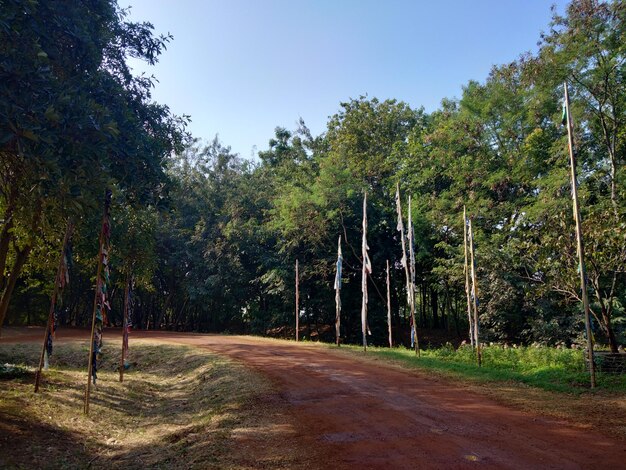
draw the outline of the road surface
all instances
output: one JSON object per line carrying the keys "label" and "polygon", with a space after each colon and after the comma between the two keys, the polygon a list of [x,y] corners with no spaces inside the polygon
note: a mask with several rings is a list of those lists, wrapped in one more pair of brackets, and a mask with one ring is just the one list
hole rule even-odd
{"label": "road surface", "polygon": [[[527,413],[499,404],[484,396],[471,392],[452,382],[430,377],[424,372],[408,371],[350,357],[319,346],[241,336],[198,335],[161,332],[135,332],[132,336],[198,346],[240,361],[269,378],[274,385],[275,396],[271,397],[294,428],[289,440],[277,444],[315,450],[316,461],[306,463],[308,468],[343,469],[353,468],[408,469],[448,469],[481,468],[523,469],[626,469],[626,442],[608,437],[584,427]],[[75,333],[66,337],[76,339],[79,335]],[[21,336],[20,341],[28,340],[29,336]]]}

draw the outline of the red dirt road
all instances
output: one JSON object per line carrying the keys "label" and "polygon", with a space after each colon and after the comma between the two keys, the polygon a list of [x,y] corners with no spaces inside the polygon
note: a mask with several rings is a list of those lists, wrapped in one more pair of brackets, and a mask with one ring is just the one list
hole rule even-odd
{"label": "red dirt road", "polygon": [[[431,378],[424,373],[385,367],[347,357],[317,346],[234,336],[200,335],[159,332],[134,332],[133,337],[196,345],[243,362],[271,379],[278,394],[274,399],[296,429],[283,445],[314,449],[320,460],[306,466],[330,469],[356,468],[421,469],[505,468],[510,469],[588,469],[595,468],[626,469],[626,443],[578,426],[537,416],[507,407],[446,381]],[[18,338],[4,337],[0,342],[31,341],[29,334]],[[84,336],[76,332],[67,335],[59,334],[59,339]],[[40,335],[33,335],[32,340],[38,340]]]}

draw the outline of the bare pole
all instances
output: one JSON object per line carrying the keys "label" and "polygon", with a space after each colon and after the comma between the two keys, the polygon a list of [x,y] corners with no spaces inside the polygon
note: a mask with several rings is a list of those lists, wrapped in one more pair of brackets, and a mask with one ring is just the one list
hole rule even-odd
{"label": "bare pole", "polygon": [[408,197],[408,237],[409,243],[410,265],[410,296],[411,316],[413,324],[413,332],[415,340],[415,351],[418,357],[420,357],[419,341],[415,316],[415,290],[416,282],[415,264],[414,241],[414,231],[412,221],[411,200],[411,196]]}
{"label": "bare pole", "polygon": [[128,318],[129,300],[129,295],[131,280],[131,275],[130,271],[127,275],[127,277],[124,294],[123,324],[122,333],[122,347],[119,370],[120,374],[120,382],[123,382],[124,375],[125,357],[127,353],[127,342],[125,341],[127,338]]}
{"label": "bare pole", "polygon": [[297,343],[299,340],[299,266],[298,261],[296,258],[295,269],[295,285],[296,293],[295,304],[296,302],[295,309],[295,320],[296,327],[295,338]]}
{"label": "bare pole", "polygon": [[573,206],[573,210],[576,227],[577,249],[579,261],[579,266],[582,302],[585,314],[585,327],[587,339],[587,346],[591,388],[595,388],[596,383],[593,342],[590,318],[590,310],[587,289],[586,270],[584,260],[584,247],[582,231],[582,222],[578,198],[576,170],[576,159],[573,147],[573,126],[570,111],[570,106],[567,82],[564,82],[565,105],[566,109],[568,140],[568,146],[570,159],[571,181]]}
{"label": "bare pole", "polygon": [[388,329],[388,333],[389,347],[392,348],[393,346],[392,332],[391,313],[390,285],[390,272],[389,259],[386,262],[386,271],[387,293],[387,313]]}
{"label": "bare pole", "polygon": [[100,294],[101,286],[101,279],[103,260],[104,231],[104,227],[108,214],[108,189],[105,195],[105,201],[100,234],[99,239],[98,268],[97,267],[96,286],[93,306],[90,342],[90,349],[88,363],[88,371],[87,382],[84,401],[84,413],[89,414],[89,406],[93,365],[94,339],[96,316],[97,301]]}
{"label": "bare pole", "polygon": [[69,221],[66,230],[63,242],[57,270],[55,277],[54,284],[53,293],[50,306],[46,329],[44,333],[44,337],[38,370],[35,377],[35,394],[39,390],[41,374],[44,362],[47,344],[48,334],[53,334],[54,322],[54,315],[61,278],[63,274],[63,267],[66,263],[65,256],[66,248],[74,228],[73,222]]}
{"label": "bare pole", "polygon": [[472,285],[472,300],[474,319],[474,333],[475,337],[474,339],[476,351],[477,361],[479,368],[482,364],[482,353],[479,338],[479,328],[477,306],[478,289],[476,275],[474,249],[474,242],[471,217],[469,220],[469,238],[470,254]]}
{"label": "bare pole", "polygon": [[463,210],[463,217],[464,239],[464,265],[465,283],[465,287],[467,302],[467,308],[470,342],[473,349],[474,347],[474,334],[473,330],[472,309],[471,297],[470,288],[470,275],[468,263],[468,253],[467,246],[468,242],[467,225],[466,207],[464,205]]}

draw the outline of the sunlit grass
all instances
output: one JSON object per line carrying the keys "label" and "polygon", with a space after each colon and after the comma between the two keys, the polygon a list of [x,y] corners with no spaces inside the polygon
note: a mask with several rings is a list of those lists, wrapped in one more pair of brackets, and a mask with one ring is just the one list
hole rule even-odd
{"label": "sunlit grass", "polygon": [[[489,346],[482,349],[482,367],[477,366],[476,354],[471,347],[466,346],[456,349],[448,345],[441,348],[422,350],[418,359],[413,349],[369,347],[367,355],[376,358],[390,360],[406,367],[435,371],[479,382],[500,381],[516,382],[547,390],[572,393],[580,393],[589,389],[589,375],[584,366],[583,353],[579,350],[544,347],[528,347],[506,348],[499,346]],[[626,392],[626,375],[616,375],[597,373],[597,387],[607,391]],[[340,348],[362,354],[362,347],[347,345]]]}
{"label": "sunlit grass", "polygon": [[131,344],[131,369],[125,373],[123,384],[118,381],[119,341],[107,341],[99,369],[97,386],[93,388],[89,416],[82,414],[88,351],[85,342],[56,345],[50,361],[51,369],[44,372],[40,392],[34,393],[34,366],[38,363],[41,345],[32,344],[0,344],[0,433],[14,436],[12,449],[0,448],[0,468],[32,467],[34,461],[39,468],[131,467],[186,468],[239,468],[230,437],[240,426],[255,427],[258,414],[247,412],[251,399],[271,389],[263,378],[238,364],[198,348],[138,341]]}

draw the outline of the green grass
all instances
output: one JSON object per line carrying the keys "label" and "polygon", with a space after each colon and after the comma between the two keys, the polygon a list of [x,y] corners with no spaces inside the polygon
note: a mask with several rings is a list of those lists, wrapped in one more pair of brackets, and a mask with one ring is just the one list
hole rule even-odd
{"label": "green grass", "polygon": [[[580,393],[589,390],[589,374],[585,371],[583,356],[581,350],[559,349],[547,347],[535,347],[503,348],[499,346],[490,346],[483,349],[482,360],[482,367],[477,366],[475,354],[470,347],[462,347],[456,350],[450,345],[441,348],[422,350],[420,358],[416,357],[414,350],[402,348],[391,348],[369,347],[367,355],[380,359],[392,361],[406,367],[434,371],[479,382],[515,382],[545,390],[572,393]],[[626,392],[626,375],[616,375],[597,373],[597,385],[599,389],[615,392]],[[362,347],[348,345],[341,348],[355,353],[362,352]]]}

